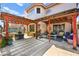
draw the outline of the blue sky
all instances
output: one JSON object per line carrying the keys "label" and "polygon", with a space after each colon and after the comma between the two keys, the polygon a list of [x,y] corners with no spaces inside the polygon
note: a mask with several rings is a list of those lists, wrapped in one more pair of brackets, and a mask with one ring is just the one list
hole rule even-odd
{"label": "blue sky", "polygon": [[28,3],[2,3],[1,6],[1,11],[10,13],[18,16],[22,16],[24,14],[24,10],[32,4]]}

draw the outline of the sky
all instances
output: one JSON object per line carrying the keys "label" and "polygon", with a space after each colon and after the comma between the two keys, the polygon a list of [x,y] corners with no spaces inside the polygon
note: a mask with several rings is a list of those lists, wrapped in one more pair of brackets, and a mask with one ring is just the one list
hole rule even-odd
{"label": "sky", "polygon": [[1,11],[6,12],[19,16],[23,16],[24,14],[24,10],[32,4],[28,3],[2,3],[1,6]]}

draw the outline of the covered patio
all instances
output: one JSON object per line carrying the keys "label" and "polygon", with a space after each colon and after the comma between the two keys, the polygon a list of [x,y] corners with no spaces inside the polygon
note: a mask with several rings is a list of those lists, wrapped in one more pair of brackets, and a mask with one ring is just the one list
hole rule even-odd
{"label": "covered patio", "polygon": [[[71,29],[72,29],[73,32],[73,46],[70,46],[70,50],[72,48],[74,49],[77,50],[77,32],[76,32],[76,18],[78,14],[77,13],[75,9],[74,10],[70,10],[70,11],[62,12],[63,13],[55,14],[56,15],[46,16],[46,17],[41,18],[37,20],[37,19],[33,21],[28,19],[28,23],[25,18],[17,18],[17,17],[13,17],[13,16],[3,16],[4,19],[5,20],[5,26],[4,27],[5,27],[5,30],[4,30],[6,33],[5,34],[6,34],[6,39],[8,39],[9,36],[9,32],[8,32],[8,25],[10,21],[12,24],[13,22],[17,24],[27,25],[27,31],[30,31],[30,30],[28,26],[30,26],[30,25],[34,25],[33,33],[34,32],[35,36],[33,37],[34,39],[32,39],[32,42],[29,43],[30,44],[22,43],[22,40],[20,40],[20,43],[22,43],[23,45],[26,44],[26,45],[25,45],[23,50],[28,50],[25,48],[26,47],[26,45],[29,45],[30,46],[29,44],[33,45],[31,43],[33,42],[33,44],[36,44],[34,46],[38,45],[38,47],[34,49],[34,48],[32,48],[33,50],[31,50],[31,48],[28,49],[30,51],[30,53],[29,52],[27,54],[24,54],[25,53],[25,51],[24,52],[21,52],[22,54],[17,54],[18,52],[14,52],[13,54],[9,53],[9,55],[27,55],[28,54],[28,55],[32,55],[31,53],[33,53],[34,56],[35,54],[38,55],[37,52],[39,52],[40,50],[34,53],[33,51],[35,51],[38,50],[38,48],[41,49],[39,48],[39,44],[40,44],[41,46],[40,46],[42,49],[43,45],[47,48],[46,50],[45,49],[43,49],[44,51],[42,52],[42,54],[41,54],[41,52],[40,53],[41,55],[43,55],[45,51],[51,46],[55,43],[55,44],[58,44],[58,43],[56,43],[55,41],[51,40],[51,32],[53,31],[54,32],[54,29],[52,29],[51,24],[55,25],[56,23],[59,23],[61,25],[61,24],[64,24],[65,27],[65,29],[63,28],[63,30],[65,32],[69,31],[70,33]],[[41,33],[43,33],[47,31],[49,33],[47,34],[48,39],[46,39],[43,41],[43,38],[42,39],[36,40],[39,37],[37,35],[40,33],[38,32],[40,29],[41,28],[42,31]],[[71,28],[69,30],[67,30],[68,28],[67,28],[66,23],[67,23],[72,25],[70,25]],[[28,43],[29,41],[31,41],[31,39],[26,39],[26,41],[24,40],[23,41]],[[44,29],[41,28],[40,26],[41,24],[45,26],[41,26],[44,27]],[[16,20],[16,19],[23,19],[23,21]],[[3,55],[8,55],[8,54],[5,53],[3,53]],[[15,41],[15,43],[14,44],[16,44],[18,41]],[[42,41],[44,44],[41,45]],[[39,42],[41,41],[41,43],[39,43],[37,41],[39,41]],[[16,49],[14,48],[15,50],[17,49],[20,47],[16,48]],[[66,43],[66,47],[67,47],[67,43]],[[14,20],[16,21],[14,22]],[[34,37],[36,37],[36,39]],[[29,40],[28,42],[27,40]],[[34,40],[35,42],[33,42]],[[12,48],[14,47],[12,46]],[[64,44],[65,42],[63,43]],[[13,45],[16,46],[16,45]],[[69,44],[68,47],[69,47]],[[30,27],[30,28],[32,28]],[[60,42],[60,43],[62,43]],[[60,44],[60,45],[62,45]],[[62,47],[64,47],[62,46]],[[37,49],[35,50],[35,49]],[[8,51],[9,52],[9,50]],[[16,19],[15,19],[16,18]],[[28,29],[29,29],[29,30]],[[54,43],[53,43],[54,42]],[[37,43],[37,44],[36,43]],[[48,44],[48,45],[47,45]],[[11,46],[10,47],[11,47]],[[32,47],[32,46],[31,46]],[[78,49],[79,49],[79,48]],[[41,50],[42,51],[42,50]],[[19,52],[20,52],[20,51]]]}
{"label": "covered patio", "polygon": [[[44,25],[42,26],[42,28],[39,29],[44,32],[41,33],[48,32],[49,36],[47,35],[49,40],[49,43],[51,39],[50,38],[51,37],[51,33],[56,31],[57,29],[59,29],[59,28],[57,28],[54,30],[54,27],[56,27],[54,25],[60,25],[60,26],[63,26],[60,28],[60,30],[63,30],[64,33],[68,32],[73,33],[73,42],[72,43],[73,43],[73,49],[76,49],[77,46],[77,43],[78,43],[78,39],[77,39],[77,32],[76,32],[77,31],[77,27],[76,27],[76,19],[78,15],[77,10],[76,9],[73,9],[73,10],[68,10],[69,11],[61,12],[62,13],[54,14],[54,15],[46,16],[47,17],[39,18],[39,19],[36,19],[36,24],[37,24],[37,27],[36,27],[36,33],[38,33],[38,30],[39,28],[38,28],[40,26],[41,27],[41,24],[43,24],[44,23]],[[39,24],[40,21],[42,22]],[[43,27],[45,28],[43,29]],[[45,30],[44,30],[45,29]],[[59,31],[58,31],[59,32]],[[53,39],[54,39],[54,38]],[[58,40],[59,40],[59,39]]]}

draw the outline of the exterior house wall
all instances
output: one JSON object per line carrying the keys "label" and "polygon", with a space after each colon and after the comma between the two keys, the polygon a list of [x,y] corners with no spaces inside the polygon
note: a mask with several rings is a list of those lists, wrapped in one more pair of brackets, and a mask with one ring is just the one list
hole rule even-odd
{"label": "exterior house wall", "polygon": [[51,32],[53,32],[53,22],[51,25]]}
{"label": "exterior house wall", "polygon": [[[45,15],[45,9],[44,8],[40,6],[35,6],[37,7],[34,7],[30,13],[27,13],[27,18],[32,19],[33,20],[38,18],[46,16]],[[39,14],[36,13],[36,8],[41,8],[41,13]]]}
{"label": "exterior house wall", "polygon": [[[51,7],[47,9],[45,9],[41,6],[37,6],[32,9],[31,12],[27,14],[27,17],[33,20],[39,18],[46,16],[47,16],[59,13],[65,11],[70,10],[76,8],[76,3],[61,3],[61,4]],[[64,22],[60,23],[52,23],[51,26],[51,32],[53,32],[53,25],[54,25],[57,24],[55,25],[60,24],[65,24],[65,32],[70,32],[71,30],[71,24],[67,22]],[[47,28],[45,24],[42,22],[38,23],[40,24],[40,28],[42,31],[40,32],[44,33],[45,32]],[[36,13],[36,8],[41,8],[41,13],[39,14]],[[36,26],[36,25],[35,24],[35,26]],[[35,30],[36,32],[36,29]]]}
{"label": "exterior house wall", "polygon": [[44,33],[45,32],[47,28],[45,23],[41,21],[38,23],[40,26],[41,33]]}
{"label": "exterior house wall", "polygon": [[[65,30],[63,31],[67,32],[71,32],[71,23],[65,22],[61,22],[63,23],[52,23],[51,26],[51,32],[53,32],[53,25],[58,25],[65,24]],[[37,24],[40,24],[41,33],[44,33],[47,29],[48,26],[42,22],[41,21]]]}
{"label": "exterior house wall", "polygon": [[67,22],[65,22],[65,32],[70,32],[71,30],[71,24]]}
{"label": "exterior house wall", "polygon": [[54,6],[50,8],[46,11],[47,13],[47,15],[51,15],[62,12],[68,10],[76,8],[76,3],[61,3],[61,4]]}
{"label": "exterior house wall", "polygon": [[[37,6],[33,8],[31,12],[27,13],[25,14],[27,14],[27,18],[35,20],[34,19],[40,18],[46,16],[51,15],[65,11],[76,8],[76,3],[61,3],[61,4],[51,7],[47,9],[45,9],[41,6]],[[39,14],[36,13],[36,8],[41,8],[41,13]],[[33,13],[32,14],[32,12],[33,12]]]}

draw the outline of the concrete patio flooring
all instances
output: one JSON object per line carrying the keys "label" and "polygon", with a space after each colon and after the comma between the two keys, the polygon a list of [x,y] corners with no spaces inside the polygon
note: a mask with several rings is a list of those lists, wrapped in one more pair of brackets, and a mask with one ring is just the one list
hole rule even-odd
{"label": "concrete patio flooring", "polygon": [[[62,57],[63,54],[65,55],[68,55],[71,56],[75,54],[75,55],[79,55],[79,47],[77,47],[78,50],[77,51],[72,49],[72,45],[69,45],[69,47],[68,47],[68,44],[65,41],[60,42],[53,40],[50,41],[50,44],[49,42],[48,39],[42,38],[41,39],[35,39],[35,38],[28,38],[29,39],[17,40],[15,42],[14,41],[12,46],[7,46],[7,47],[0,49],[0,54],[1,56],[42,56],[45,55],[45,53],[47,54],[46,52],[48,51],[51,50],[51,52],[53,52],[54,54],[52,54],[52,57],[53,55],[56,54],[56,55],[59,55],[59,52]],[[50,48],[51,46],[55,45],[55,47],[53,47],[53,49]],[[59,51],[57,52],[58,49],[62,51]],[[66,53],[65,51],[67,51]],[[56,52],[55,54],[54,52]],[[56,50],[57,49],[57,50]],[[65,53],[65,54],[64,54]]]}
{"label": "concrete patio flooring", "polygon": [[51,40],[50,44],[47,39],[43,40],[37,40],[33,38],[29,39],[17,40],[15,42],[14,41],[12,46],[8,46],[0,50],[0,55],[5,56],[42,56],[53,44]]}
{"label": "concrete patio flooring", "polygon": [[79,54],[74,53],[63,49],[59,48],[54,45],[49,49],[48,50],[43,56],[79,56]]}

